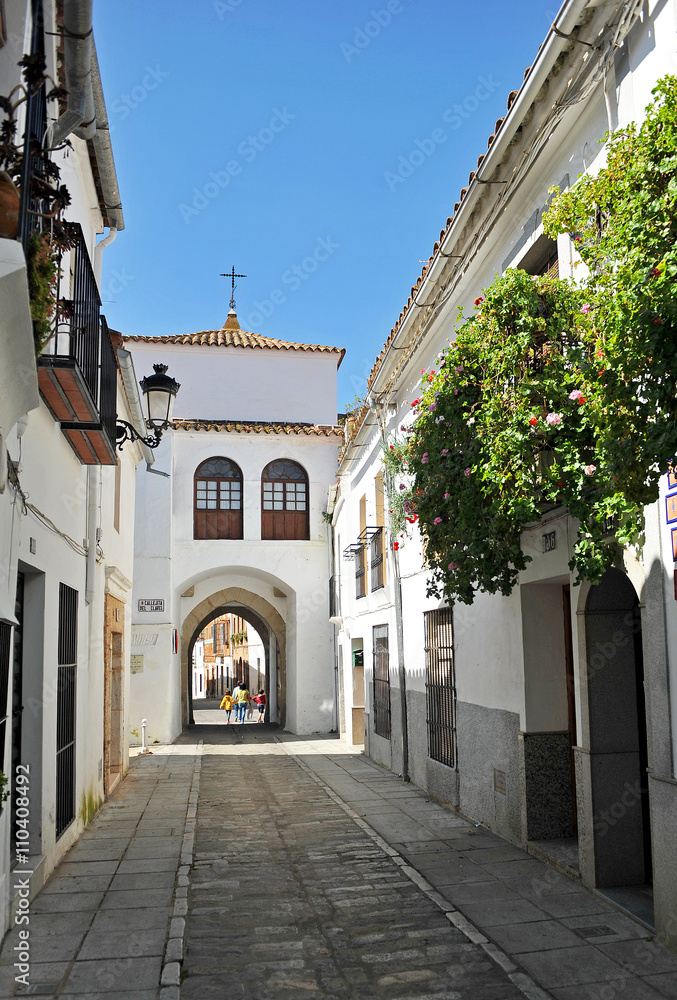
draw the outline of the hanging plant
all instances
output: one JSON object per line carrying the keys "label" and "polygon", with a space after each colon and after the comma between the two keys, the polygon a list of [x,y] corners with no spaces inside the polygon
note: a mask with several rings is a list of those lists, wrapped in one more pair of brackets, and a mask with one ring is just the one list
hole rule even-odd
{"label": "hanging plant", "polygon": [[36,355],[40,353],[54,333],[59,271],[59,255],[53,248],[50,233],[33,233],[29,239],[27,259],[31,316],[33,321]]}
{"label": "hanging plant", "polygon": [[30,307],[33,324],[36,354],[39,355],[56,330],[56,318],[57,296],[61,248],[55,245],[49,232],[31,234],[29,239],[27,259]]}
{"label": "hanging plant", "polygon": [[[644,123],[608,136],[607,168],[555,199],[543,222],[551,236],[569,231],[591,274],[579,289],[569,282],[508,270],[475,301],[475,315],[460,321],[455,342],[422,377],[420,395],[413,404],[416,420],[406,448],[392,459],[409,476],[431,569],[428,593],[471,604],[477,591],[510,593],[530,559],[520,546],[523,529],[538,521],[546,507],[566,506],[579,525],[570,568],[595,583],[614,562],[619,544],[642,543],[643,507],[657,498],[659,478],[677,454],[677,126],[677,78],[668,77],[658,83]],[[608,536],[611,522],[616,541]]]}

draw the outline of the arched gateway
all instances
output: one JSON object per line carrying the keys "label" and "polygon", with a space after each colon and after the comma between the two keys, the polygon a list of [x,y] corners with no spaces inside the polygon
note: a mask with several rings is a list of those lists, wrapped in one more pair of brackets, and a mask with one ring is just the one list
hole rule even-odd
{"label": "arched gateway", "polygon": [[167,364],[180,383],[171,427],[165,432],[155,455],[158,475],[137,476],[133,631],[134,663],[129,690],[129,714],[137,731],[145,718],[149,742],[171,742],[192,718],[188,677],[191,650],[201,629],[219,614],[230,610],[253,625],[266,646],[266,679],[270,717],[293,733],[329,732],[335,725],[335,688],[332,626],[329,622],[329,570],[327,554],[327,525],[323,518],[327,495],[336,478],[338,450],[344,438],[337,421],[336,372],[344,351],[327,345],[292,343],[242,330],[233,307],[221,329],[156,337],[128,337],[138,371],[158,363]]}
{"label": "arched gateway", "polygon": [[220,615],[229,612],[236,614],[250,623],[261,636],[265,652],[267,694],[271,721],[279,722],[284,728],[286,717],[286,624],[280,613],[262,597],[240,587],[230,587],[218,591],[199,602],[183,620],[181,634],[181,703],[183,724],[192,724],[193,718],[190,677],[192,668],[193,647],[199,634],[208,623]]}

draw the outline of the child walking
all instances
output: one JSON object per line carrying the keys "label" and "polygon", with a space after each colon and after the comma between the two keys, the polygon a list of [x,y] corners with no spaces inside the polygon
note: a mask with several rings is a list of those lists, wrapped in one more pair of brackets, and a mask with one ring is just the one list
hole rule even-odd
{"label": "child walking", "polygon": [[264,689],[260,689],[258,694],[255,699],[257,703],[259,712],[258,722],[263,723],[264,719],[265,712],[267,699],[265,694]]}
{"label": "child walking", "polygon": [[226,711],[227,719],[227,725],[231,723],[231,717],[234,701],[233,695],[231,693],[230,689],[226,689],[225,693],[220,705],[220,709],[224,709]]}

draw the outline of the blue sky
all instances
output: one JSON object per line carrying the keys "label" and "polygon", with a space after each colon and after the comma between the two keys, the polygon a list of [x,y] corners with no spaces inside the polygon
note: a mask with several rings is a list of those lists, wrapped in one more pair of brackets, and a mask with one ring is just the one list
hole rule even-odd
{"label": "blue sky", "polygon": [[557,11],[554,0],[484,0],[476,4],[445,0],[305,0],[197,0],[189,5],[172,0],[142,4],[135,0],[95,3],[95,33],[127,229],[104,254],[103,307],[110,325],[126,334],[165,335],[220,328],[227,314],[231,283],[218,275],[232,268],[248,276],[237,281],[237,311],[242,327],[273,338],[346,347],[347,354],[339,371],[339,408],[364,391],[366,378],[458,196],[505,107],[509,90],[518,88]]}

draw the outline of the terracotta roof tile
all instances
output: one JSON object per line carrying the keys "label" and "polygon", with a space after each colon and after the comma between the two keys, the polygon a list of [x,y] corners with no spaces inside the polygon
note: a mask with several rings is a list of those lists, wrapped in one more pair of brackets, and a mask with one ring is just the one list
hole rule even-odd
{"label": "terracotta roof tile", "polygon": [[192,346],[225,347],[236,347],[285,351],[300,351],[330,353],[339,355],[338,367],[343,359],[346,350],[330,346],[290,342],[241,330],[235,314],[231,311],[223,327],[218,330],[204,331],[188,334],[165,335],[156,337],[141,335],[129,335],[124,338],[126,342],[137,342],[171,344],[180,344]]}
{"label": "terracotta roof tile", "polygon": [[271,422],[253,421],[184,419],[172,421],[172,427],[177,430],[196,431],[213,431],[230,433],[263,434],[282,434],[307,436],[338,437],[343,438],[344,433],[342,427],[329,425],[315,425],[306,423],[290,422]]}

